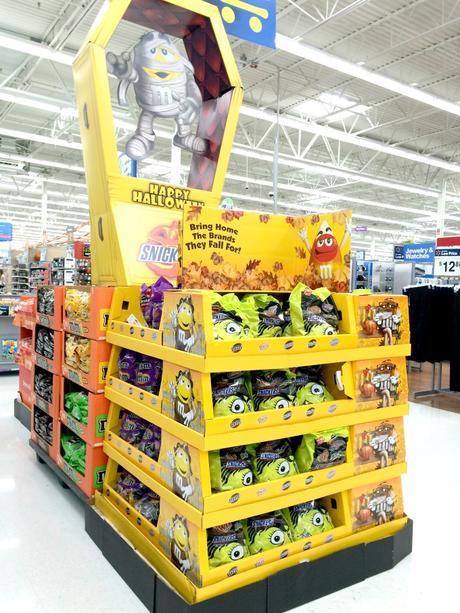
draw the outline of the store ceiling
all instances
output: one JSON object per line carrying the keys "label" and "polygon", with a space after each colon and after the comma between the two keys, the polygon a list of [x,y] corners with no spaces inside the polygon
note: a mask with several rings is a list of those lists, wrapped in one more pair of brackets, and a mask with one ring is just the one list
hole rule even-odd
{"label": "store ceiling", "polygon": [[[238,206],[272,210],[271,188],[278,72],[280,76],[280,116],[279,212],[353,208],[355,225],[368,226],[368,234],[354,234],[354,248],[369,248],[373,240],[376,253],[389,253],[391,243],[407,238],[427,240],[435,235],[437,199],[445,181],[447,193],[447,233],[460,233],[460,27],[460,0],[278,0],[278,45],[288,50],[276,51],[231,39],[245,88],[245,98],[225,189]],[[15,221],[15,237],[35,241],[41,237],[41,191],[45,179],[48,193],[48,238],[62,234],[68,226],[79,226],[88,220],[78,123],[75,117],[71,62],[102,4],[102,0],[3,0],[0,27],[0,194],[3,218]],[[169,180],[170,147],[167,139],[157,139],[154,170],[142,171],[157,179]],[[109,47],[117,53],[131,47],[143,30],[126,22],[117,29]],[[126,110],[114,107],[118,116],[132,123],[137,119]],[[126,141],[130,130],[116,128],[120,144]],[[159,123],[171,133],[173,126]],[[381,88],[381,77],[389,78]],[[115,93],[116,81],[110,80]]]}

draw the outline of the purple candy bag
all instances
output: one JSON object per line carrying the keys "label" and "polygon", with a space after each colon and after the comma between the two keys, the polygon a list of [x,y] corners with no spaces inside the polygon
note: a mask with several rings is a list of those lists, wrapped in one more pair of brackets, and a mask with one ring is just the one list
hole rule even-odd
{"label": "purple candy bag", "polygon": [[136,365],[141,356],[136,352],[126,349],[121,349],[118,360],[118,365],[119,375],[121,380],[130,383],[134,383],[136,374]]}
{"label": "purple candy bag", "polygon": [[133,505],[143,497],[149,490],[148,488],[132,475],[126,471],[122,471],[119,476],[115,488],[118,493],[119,494],[132,505]]}
{"label": "purple candy bag", "polygon": [[153,424],[149,424],[144,433],[141,441],[138,447],[138,449],[157,462],[159,456],[161,444],[161,429]]}
{"label": "purple candy bag", "polygon": [[120,438],[131,444],[136,445],[141,441],[148,424],[145,420],[127,411],[123,415],[119,433]]}
{"label": "purple candy bag", "polygon": [[150,286],[143,284],[141,287],[141,309],[145,320],[148,326],[158,330],[161,320],[163,304],[163,293],[167,290],[174,289],[174,287],[168,280],[161,276],[155,283]]}
{"label": "purple candy bag", "polygon": [[162,361],[147,355],[142,355],[139,360],[136,367],[135,385],[140,388],[155,394],[159,392],[161,382],[162,370]]}

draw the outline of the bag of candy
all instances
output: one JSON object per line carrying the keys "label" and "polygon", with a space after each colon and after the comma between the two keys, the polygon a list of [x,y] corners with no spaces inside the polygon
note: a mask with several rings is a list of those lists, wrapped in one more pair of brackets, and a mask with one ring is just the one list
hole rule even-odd
{"label": "bag of candy", "polygon": [[54,287],[42,287],[37,289],[37,312],[47,315],[54,315]]}
{"label": "bag of candy", "polygon": [[214,416],[240,415],[239,414],[255,411],[251,395],[249,374],[241,372],[231,372],[229,373],[217,373],[211,375],[213,405],[214,411]]}
{"label": "bag of candy", "polygon": [[127,349],[121,349],[118,360],[118,366],[119,376],[122,381],[129,383],[134,384],[136,375],[136,366],[138,361],[140,361],[141,355],[134,351]]}
{"label": "bag of candy", "polygon": [[160,498],[157,494],[152,491],[148,491],[134,504],[134,508],[150,522],[155,526],[157,525],[160,511]]}
{"label": "bag of candy", "polygon": [[284,439],[260,443],[247,446],[247,451],[251,458],[251,464],[256,482],[263,482],[270,481],[298,474],[298,470],[289,440]]}
{"label": "bag of candy", "polygon": [[53,374],[47,371],[42,370],[36,365],[34,376],[34,389],[35,393],[46,401],[51,403],[53,399]]}
{"label": "bag of candy", "polygon": [[135,372],[135,385],[144,390],[154,394],[158,394],[161,385],[162,369],[162,360],[146,355],[142,354],[136,365]]}
{"label": "bag of candy", "polygon": [[273,296],[266,294],[248,294],[243,297],[241,301],[241,309],[246,315],[250,327],[249,334],[252,337],[278,337],[282,335],[286,324],[281,303]]}
{"label": "bag of candy", "polygon": [[254,479],[250,461],[250,457],[244,446],[218,450],[209,452],[209,459],[212,489],[215,491],[226,491],[252,485]]}
{"label": "bag of candy", "polygon": [[140,500],[150,491],[148,488],[135,477],[123,469],[119,475],[115,488],[116,492],[130,504],[133,505]]}
{"label": "bag of candy", "polygon": [[331,294],[327,288],[320,288],[313,290],[300,282],[292,291],[289,299],[291,323],[285,334],[296,336],[314,336],[333,335],[338,334],[338,328],[340,315]]}
{"label": "bag of candy", "polygon": [[128,411],[124,411],[122,416],[119,434],[120,438],[133,445],[137,445],[141,441],[148,424],[145,420]]}
{"label": "bag of candy", "polygon": [[64,407],[67,413],[71,415],[80,422],[84,424],[88,424],[88,393],[83,391],[77,392],[69,392],[64,395]]}
{"label": "bag of candy", "polygon": [[241,304],[237,295],[232,293],[220,295],[214,292],[213,296],[212,313],[212,319],[214,335],[214,340],[222,340],[229,341],[237,339],[248,338],[250,328],[246,312],[241,309]]}
{"label": "bag of candy", "polygon": [[79,473],[83,475],[85,474],[86,460],[86,443],[76,435],[64,433],[61,436],[61,447],[63,451],[63,458],[66,463]]}
{"label": "bag of candy", "polygon": [[90,315],[90,292],[76,289],[66,289],[64,307],[66,315],[69,319],[89,321]]}
{"label": "bag of candy", "polygon": [[334,529],[333,522],[328,512],[318,499],[307,502],[303,503],[284,509],[281,511],[289,527],[291,538],[295,541]]}
{"label": "bag of candy", "polygon": [[348,439],[348,429],[345,427],[344,427],[321,432],[304,434],[300,443],[295,452],[295,458],[300,471],[304,472],[326,468],[346,462],[346,455]]}
{"label": "bag of candy", "polygon": [[149,286],[144,283],[141,287],[141,300],[140,304],[143,315],[146,322],[147,326],[157,329],[160,327],[164,297],[164,291],[174,289],[174,287],[167,279],[160,277],[155,283]]}
{"label": "bag of candy", "polygon": [[224,564],[237,562],[250,554],[245,541],[242,523],[238,521],[235,522],[231,522],[211,528],[210,527],[207,531],[208,560],[210,568],[215,568]]}
{"label": "bag of candy", "polygon": [[142,436],[142,438],[138,446],[138,449],[157,462],[159,456],[161,444],[161,429],[157,426],[150,423],[146,428]]}
{"label": "bag of candy", "polygon": [[280,511],[273,512],[253,517],[243,521],[243,530],[247,546],[251,555],[258,554],[286,544],[291,542],[288,525]]}
{"label": "bag of candy", "polygon": [[321,368],[316,366],[311,367],[301,367],[293,369],[295,376],[294,382],[295,392],[294,405],[299,406],[316,403],[328,402],[334,400],[334,398],[327,388],[321,378]]}
{"label": "bag of candy", "polygon": [[281,370],[263,371],[255,371],[251,372],[251,377],[252,395],[254,402],[254,407],[256,411],[260,411],[278,409],[284,409],[293,405],[294,396],[295,390],[294,386],[295,376],[291,370],[287,369]]}

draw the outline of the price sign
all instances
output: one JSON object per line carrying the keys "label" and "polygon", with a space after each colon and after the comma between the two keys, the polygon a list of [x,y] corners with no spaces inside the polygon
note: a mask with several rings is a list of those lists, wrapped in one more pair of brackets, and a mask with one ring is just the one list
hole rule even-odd
{"label": "price sign", "polygon": [[460,247],[452,247],[450,248],[437,248],[435,254],[434,275],[439,276],[460,277]]}

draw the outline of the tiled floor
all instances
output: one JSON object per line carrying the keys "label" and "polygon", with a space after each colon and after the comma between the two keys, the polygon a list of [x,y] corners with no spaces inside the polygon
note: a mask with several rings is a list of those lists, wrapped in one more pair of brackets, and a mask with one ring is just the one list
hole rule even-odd
{"label": "tiled floor", "polygon": [[[13,402],[18,379],[14,376],[0,376],[0,613],[145,613],[145,609],[103,557],[84,531],[82,508],[70,491],[62,489],[48,468],[37,463],[35,455],[28,445],[28,433],[13,416]],[[391,571],[296,609],[296,613],[434,613],[457,613],[460,609],[458,602],[458,554],[460,543],[457,517],[460,506],[460,415],[422,405],[412,405],[411,417],[406,421],[409,474],[405,481],[405,509],[415,522],[414,553]]]}

